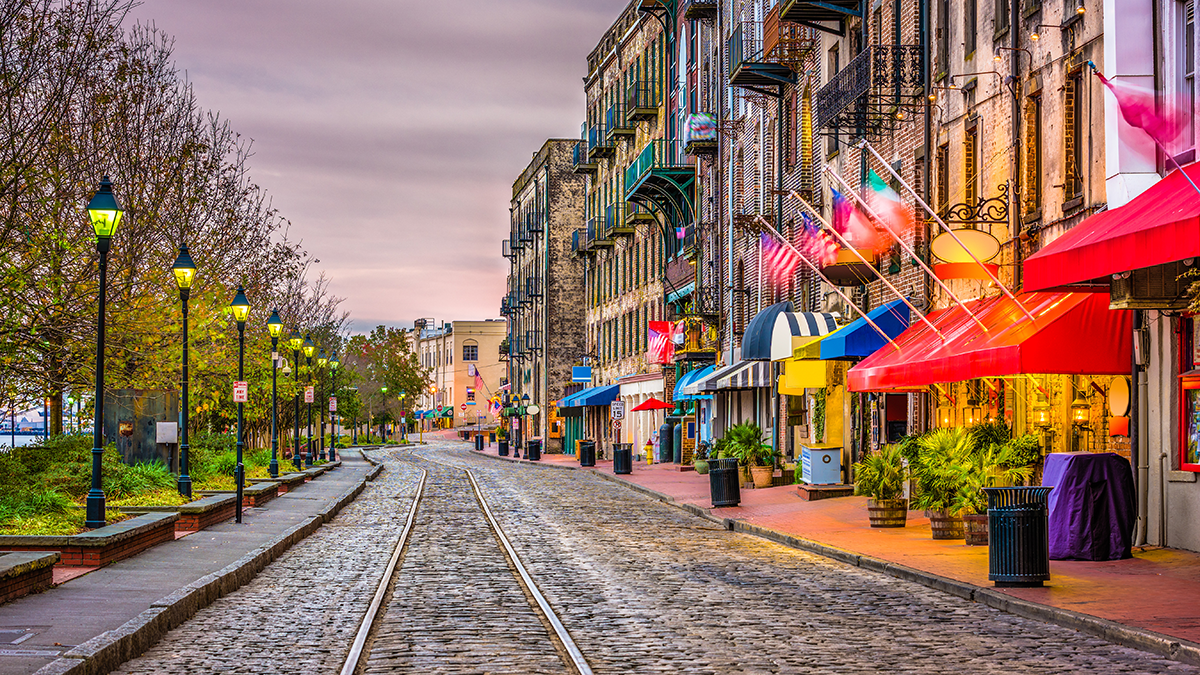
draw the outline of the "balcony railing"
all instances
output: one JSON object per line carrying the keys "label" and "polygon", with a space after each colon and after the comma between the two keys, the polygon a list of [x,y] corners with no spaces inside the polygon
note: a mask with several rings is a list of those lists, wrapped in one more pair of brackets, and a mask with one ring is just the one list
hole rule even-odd
{"label": "balcony railing", "polygon": [[736,73],[741,67],[744,62],[755,62],[761,59],[762,53],[761,22],[743,21],[735,27],[728,41],[729,69],[731,74]]}
{"label": "balcony railing", "polygon": [[526,279],[526,295],[531,298],[538,298],[542,297],[542,290],[541,279],[536,277],[531,277]]}
{"label": "balcony railing", "polygon": [[588,220],[587,229],[587,239],[591,247],[606,246],[611,246],[613,242],[604,231],[604,224],[601,218],[592,218]]}
{"label": "balcony railing", "polygon": [[683,141],[659,139],[650,142],[639,154],[626,170],[625,179],[626,186],[635,187],[647,174],[656,169],[689,169],[693,164],[694,160],[683,151]]}
{"label": "balcony railing", "polygon": [[588,241],[586,229],[578,229],[572,232],[571,239],[571,250],[575,253],[586,253],[590,251],[590,246]]}
{"label": "balcony railing", "polygon": [[604,157],[608,157],[615,153],[615,147],[608,137],[603,123],[596,123],[589,128],[588,137],[588,157],[589,161]]}
{"label": "balcony railing", "polygon": [[582,138],[572,147],[572,168],[575,173],[582,174],[595,174],[598,168],[595,163],[591,162],[588,157],[587,140]]}
{"label": "balcony railing", "polygon": [[531,352],[537,351],[541,349],[541,331],[537,330],[527,330],[525,333],[523,342],[525,343],[526,351]]}
{"label": "balcony railing", "polygon": [[627,86],[625,103],[628,116],[631,121],[649,121],[657,118],[661,102],[660,92],[656,82],[652,80],[633,81]]}
{"label": "balcony railing", "polygon": [[617,136],[625,136],[627,137],[635,135],[636,130],[632,121],[628,119],[625,113],[625,106],[618,102],[609,107],[606,113],[605,120],[606,135],[610,139]]}
{"label": "balcony railing", "polygon": [[526,230],[531,233],[539,233],[543,231],[543,224],[542,215],[540,211],[526,213]]}
{"label": "balcony railing", "polygon": [[[730,84],[734,86],[749,87],[778,86],[795,81],[795,74],[790,64],[798,65],[803,56],[795,56],[788,50],[789,61],[785,63],[780,57],[784,53],[780,48],[784,25],[775,19],[769,26],[772,31],[770,39],[771,50],[765,49],[764,22],[743,21],[734,29],[728,41],[728,49],[730,68]],[[790,38],[793,32],[789,23],[787,34]]]}
{"label": "balcony railing", "polygon": [[921,85],[923,61],[919,45],[873,45],[867,47],[817,92],[814,98],[814,125],[818,128],[847,126],[860,129],[865,133],[885,122],[885,118],[895,119],[894,109],[912,101],[918,96]]}

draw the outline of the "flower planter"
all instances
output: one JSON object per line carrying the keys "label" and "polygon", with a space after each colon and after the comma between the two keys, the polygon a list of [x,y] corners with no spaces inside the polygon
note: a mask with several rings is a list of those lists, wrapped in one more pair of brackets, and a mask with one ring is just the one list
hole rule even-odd
{"label": "flower planter", "polygon": [[905,499],[897,499],[881,500],[869,499],[867,507],[870,525],[874,528],[890,528],[905,527],[909,502]]}
{"label": "flower planter", "polygon": [[964,527],[962,517],[958,516],[951,516],[942,511],[930,511],[929,515],[932,533],[932,538],[936,540],[943,540],[964,539]]}
{"label": "flower planter", "polygon": [[985,546],[989,544],[988,535],[988,514],[979,515],[971,514],[963,516],[966,545],[971,546]]}
{"label": "flower planter", "polygon": [[751,466],[750,471],[755,488],[766,488],[772,486],[772,479],[774,472],[774,466]]}

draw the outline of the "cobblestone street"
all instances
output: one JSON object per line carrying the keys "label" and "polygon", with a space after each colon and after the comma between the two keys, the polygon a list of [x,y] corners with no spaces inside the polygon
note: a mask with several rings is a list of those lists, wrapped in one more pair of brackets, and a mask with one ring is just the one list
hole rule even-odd
{"label": "cobblestone street", "polygon": [[509,567],[476,502],[465,473],[444,465],[470,469],[513,546],[595,672],[782,673],[1133,673],[1200,672],[1195,668],[1053,626],[997,612],[926,588],[735,533],[591,475],[512,464],[472,455],[462,443],[438,443],[410,452],[372,453],[388,467],[342,515],[293,549],[243,589],[209,606],[142,656],[125,664],[118,673],[296,672],[337,673],[402,528],[423,467],[430,472],[412,533],[394,580],[394,594],[381,613],[375,645],[368,644],[367,672],[475,673],[570,672]]}

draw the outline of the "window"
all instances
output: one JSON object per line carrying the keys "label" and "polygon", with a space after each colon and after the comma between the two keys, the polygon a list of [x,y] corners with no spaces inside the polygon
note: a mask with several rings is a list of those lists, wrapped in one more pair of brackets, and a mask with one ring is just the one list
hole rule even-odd
{"label": "window", "polygon": [[964,16],[963,20],[964,26],[964,49],[967,59],[976,51],[977,29],[977,20],[978,0],[965,0],[964,5]]}
{"label": "window", "polygon": [[948,61],[949,55],[950,32],[949,23],[950,0],[938,0],[937,17],[937,26],[935,30],[937,42],[937,66],[935,72],[939,79],[949,73]]}
{"label": "window", "polygon": [[[1182,389],[1180,400],[1182,417],[1181,421],[1180,468],[1184,470],[1200,472],[1200,379],[1192,377],[1179,377]],[[1180,345],[1179,372],[1182,374],[1194,369],[1200,360],[1200,354],[1197,354],[1197,318],[1181,318],[1179,335]]]}
{"label": "window", "polygon": [[1009,28],[1010,12],[1010,0],[995,0],[994,5],[995,16],[994,29],[997,35],[1005,31]]}
{"label": "window", "polygon": [[973,122],[966,129],[964,140],[964,201],[968,206],[973,208],[977,203],[980,195],[979,184],[980,177],[978,131],[978,126]]}
{"label": "window", "polygon": [[[837,75],[840,70],[840,60],[838,47],[835,43],[829,50],[828,55],[828,80],[832,80]],[[833,127],[832,132],[827,136],[826,155],[832,155],[838,153],[839,137],[839,133],[837,127]]]}
{"label": "window", "polygon": [[1081,70],[1077,70],[1069,75],[1064,86],[1064,118],[1065,142],[1064,146],[1065,164],[1064,189],[1064,209],[1074,208],[1082,202],[1083,183],[1082,172],[1082,109],[1079,97],[1082,92]]}
{"label": "window", "polygon": [[943,144],[937,148],[936,169],[936,177],[937,201],[938,213],[944,217],[947,212],[949,205],[949,144]]}
{"label": "window", "polygon": [[[1180,86],[1180,106],[1183,117],[1183,133],[1181,134],[1179,152],[1186,152],[1194,149],[1195,139],[1194,117],[1196,92],[1195,88],[1195,37],[1194,0],[1183,2],[1181,27],[1183,34],[1177,42],[1183,52],[1180,58],[1182,79]],[[1193,161],[1193,157],[1180,158],[1184,163]]]}
{"label": "window", "polygon": [[472,387],[466,387],[466,402],[471,403],[475,402],[475,389]]}
{"label": "window", "polygon": [[1042,177],[1042,149],[1041,100],[1040,96],[1034,96],[1027,99],[1025,110],[1025,146],[1024,187],[1025,191],[1024,210],[1026,217],[1036,217],[1040,215],[1041,207]]}
{"label": "window", "polygon": [[466,362],[477,361],[478,359],[478,345],[474,344],[463,344],[463,353],[462,360]]}

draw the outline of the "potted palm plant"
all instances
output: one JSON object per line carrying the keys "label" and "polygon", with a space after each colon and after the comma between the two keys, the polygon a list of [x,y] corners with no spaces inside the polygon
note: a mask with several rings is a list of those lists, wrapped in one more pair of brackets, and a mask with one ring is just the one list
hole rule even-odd
{"label": "potted palm plant", "polygon": [[913,507],[925,510],[930,519],[933,539],[963,539],[964,535],[961,504],[955,502],[963,487],[973,448],[969,435],[963,428],[939,428],[919,438],[914,469],[917,492],[913,500]]}
{"label": "potted palm plant", "polygon": [[776,454],[770,446],[763,443],[763,431],[756,423],[745,422],[729,428],[724,438],[727,442],[726,452],[729,456],[737,458],[739,465],[745,467],[746,477],[751,480],[756,488],[771,486]]}
{"label": "potted palm plant", "polygon": [[988,534],[987,500],[983,487],[1003,487],[1023,484],[1032,477],[1033,469],[1030,465],[1018,466],[1026,459],[1021,455],[1025,436],[1000,445],[993,443],[977,447],[968,459],[960,490],[952,503],[952,509],[963,513],[966,545],[988,545]]}
{"label": "potted palm plant", "polygon": [[882,528],[905,527],[909,500],[902,498],[904,486],[907,479],[907,473],[900,447],[896,445],[885,445],[879,451],[869,455],[854,465],[856,481],[855,494],[868,497],[868,514],[871,527]]}

